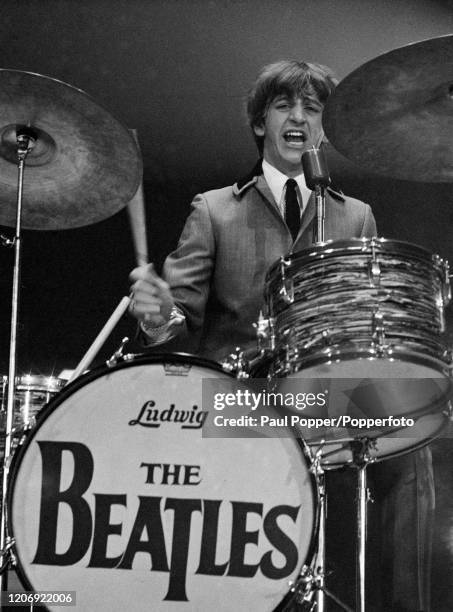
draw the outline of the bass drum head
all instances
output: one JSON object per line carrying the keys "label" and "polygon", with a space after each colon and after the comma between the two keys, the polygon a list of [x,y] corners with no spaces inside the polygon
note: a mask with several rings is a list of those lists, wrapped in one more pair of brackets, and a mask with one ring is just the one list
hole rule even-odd
{"label": "bass drum head", "polygon": [[202,406],[202,378],[228,377],[216,364],[185,355],[138,356],[113,368],[93,371],[67,387],[39,416],[37,427],[31,431],[15,459],[8,495],[10,536],[14,537],[19,576],[27,589],[38,591],[76,591],[76,609],[82,612],[124,610],[131,612],[197,610],[261,612],[279,609],[290,599],[289,584],[296,581],[304,564],[311,558],[317,523],[317,492],[299,442],[293,438],[203,438],[201,428],[207,407]]}

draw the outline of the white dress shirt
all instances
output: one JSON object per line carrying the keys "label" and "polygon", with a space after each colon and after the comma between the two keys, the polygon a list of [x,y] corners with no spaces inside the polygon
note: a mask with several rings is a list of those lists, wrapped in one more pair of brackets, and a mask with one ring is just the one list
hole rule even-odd
{"label": "white dress shirt", "polygon": [[[280,211],[283,217],[285,216],[285,199],[286,183],[289,177],[284,174],[263,159],[262,165],[264,177],[272,193]],[[308,200],[312,192],[306,185],[304,174],[303,173],[293,178],[297,183],[298,188],[296,191],[301,211],[301,216],[307,205]]]}

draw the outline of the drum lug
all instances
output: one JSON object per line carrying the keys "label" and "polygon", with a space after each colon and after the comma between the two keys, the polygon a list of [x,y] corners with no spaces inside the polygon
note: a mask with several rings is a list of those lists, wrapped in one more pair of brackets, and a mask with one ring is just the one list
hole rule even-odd
{"label": "drum lug", "polygon": [[285,372],[289,373],[294,371],[294,367],[299,361],[299,351],[297,345],[293,342],[291,337],[290,337],[284,348],[284,352],[285,356],[284,362]]}
{"label": "drum lug", "polygon": [[444,309],[445,305],[443,293],[443,291],[437,295],[435,302],[439,313],[439,324],[440,332],[443,333],[446,331],[446,326],[445,313]]}
{"label": "drum lug", "polygon": [[294,300],[294,284],[292,279],[286,279],[286,273],[285,275],[286,268],[291,264],[283,257],[281,257],[280,262],[280,270],[281,274],[282,286],[279,293],[283,300],[287,305],[293,304]]}
{"label": "drum lug", "polygon": [[253,326],[256,330],[256,334],[257,338],[258,348],[260,351],[267,350],[274,351],[275,347],[275,319],[272,317],[265,318],[261,310],[259,314],[258,322],[253,324]]}
{"label": "drum lug", "polygon": [[453,349],[449,348],[444,351],[444,352],[442,356],[443,360],[447,365],[449,369],[453,371]]}
{"label": "drum lug", "polygon": [[236,347],[235,351],[228,356],[221,364],[222,369],[227,373],[233,374],[238,380],[243,380],[249,378],[249,363],[245,356],[244,351],[240,347]]}
{"label": "drum lug", "polygon": [[388,349],[388,346],[385,342],[385,324],[384,317],[382,313],[378,311],[374,311],[372,318],[372,338],[374,347],[380,356],[387,353]]}
{"label": "drum lug", "polygon": [[379,287],[381,282],[381,269],[380,264],[377,258],[374,239],[371,242],[371,259],[368,264],[369,281],[371,287]]}
{"label": "drum lug", "polygon": [[447,260],[442,260],[442,264],[444,275],[443,294],[443,298],[444,306],[446,306],[450,303],[452,295],[451,288],[449,264]]}
{"label": "drum lug", "polygon": [[328,348],[332,346],[333,342],[332,334],[330,329],[326,328],[328,329],[323,330],[321,336],[322,334],[322,341],[323,343],[325,348]]}
{"label": "drum lug", "polygon": [[106,362],[106,366],[110,368],[116,366],[119,360],[126,360],[127,358],[123,353],[125,345],[129,342],[129,338],[128,337],[124,337],[121,342],[119,347],[118,348],[113,354]]}

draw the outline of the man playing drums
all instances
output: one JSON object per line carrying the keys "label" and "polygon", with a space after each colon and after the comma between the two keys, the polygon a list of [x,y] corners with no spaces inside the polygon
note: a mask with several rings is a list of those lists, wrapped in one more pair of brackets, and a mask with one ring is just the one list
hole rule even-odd
{"label": "man playing drums", "polygon": [[[281,61],[264,67],[250,91],[247,102],[248,119],[261,158],[251,173],[231,186],[197,195],[176,249],[165,261],[161,279],[151,264],[137,268],[130,274],[132,297],[130,312],[139,322],[140,335],[147,347],[165,345],[167,349],[188,351],[218,361],[237,347],[245,350],[256,347],[256,332],[254,327],[262,307],[265,276],[271,265],[283,255],[312,245],[316,208],[314,195],[306,185],[301,162],[302,153],[311,146],[318,147],[323,142],[322,109],[338,83],[329,69],[320,65],[294,61]],[[402,549],[400,542],[405,541],[405,558],[398,557],[398,567],[393,572],[393,585],[385,585],[387,599],[384,610],[429,610],[429,595],[425,579],[429,566],[429,526],[433,508],[432,470],[429,449],[404,457],[399,471],[399,459],[391,461],[392,481],[384,502],[385,530],[392,522],[397,529],[389,538],[388,554]],[[370,206],[330,188],[326,188],[325,237],[329,240],[376,236],[376,225]],[[423,497],[422,512],[413,500]]]}

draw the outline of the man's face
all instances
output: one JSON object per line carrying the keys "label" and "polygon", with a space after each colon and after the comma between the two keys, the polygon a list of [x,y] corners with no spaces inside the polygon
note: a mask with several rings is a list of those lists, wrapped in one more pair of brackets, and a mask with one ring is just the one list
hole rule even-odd
{"label": "man's face", "polygon": [[291,98],[284,95],[275,98],[269,106],[263,125],[254,127],[255,134],[264,137],[264,157],[269,163],[288,176],[296,176],[302,172],[301,159],[302,153],[312,146],[319,146],[323,135],[322,126],[322,115],[323,105],[315,96],[299,97]]}

